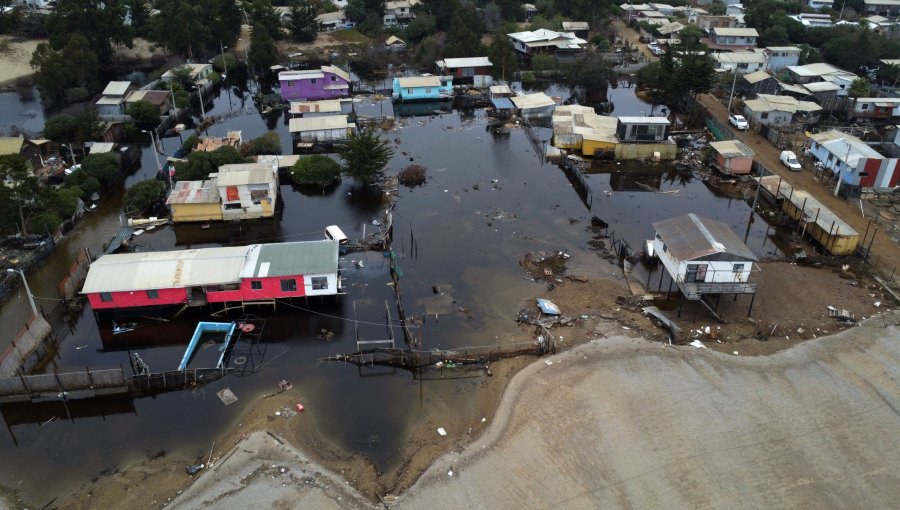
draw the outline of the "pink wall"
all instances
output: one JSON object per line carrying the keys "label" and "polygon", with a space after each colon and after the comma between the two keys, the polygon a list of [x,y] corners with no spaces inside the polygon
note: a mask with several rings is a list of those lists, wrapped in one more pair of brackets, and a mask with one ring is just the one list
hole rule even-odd
{"label": "pink wall", "polygon": [[96,310],[104,309],[123,308],[177,304],[186,302],[187,294],[184,288],[158,289],[159,298],[149,298],[146,291],[137,291],[115,292],[111,293],[112,301],[106,302],[102,301],[99,293],[88,294],[88,298],[92,308]]}

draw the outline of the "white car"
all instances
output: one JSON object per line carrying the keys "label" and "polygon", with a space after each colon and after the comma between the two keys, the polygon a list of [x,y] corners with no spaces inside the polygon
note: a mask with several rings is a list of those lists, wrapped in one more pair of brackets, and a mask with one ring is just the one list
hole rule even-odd
{"label": "white car", "polygon": [[749,124],[745,117],[741,115],[730,115],[728,119],[730,123],[740,130],[746,130],[749,128]]}
{"label": "white car", "polygon": [[793,151],[786,151],[781,151],[780,157],[780,161],[792,171],[798,171],[802,170],[802,166],[799,161],[796,155]]}

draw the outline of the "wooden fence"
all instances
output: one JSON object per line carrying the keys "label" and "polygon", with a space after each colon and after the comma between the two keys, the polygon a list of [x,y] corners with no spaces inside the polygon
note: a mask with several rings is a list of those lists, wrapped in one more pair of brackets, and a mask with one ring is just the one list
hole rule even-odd
{"label": "wooden fence", "polygon": [[60,299],[68,300],[76,296],[85,280],[92,258],[89,249],[85,248],[78,255],[66,275],[57,286],[57,292]]}

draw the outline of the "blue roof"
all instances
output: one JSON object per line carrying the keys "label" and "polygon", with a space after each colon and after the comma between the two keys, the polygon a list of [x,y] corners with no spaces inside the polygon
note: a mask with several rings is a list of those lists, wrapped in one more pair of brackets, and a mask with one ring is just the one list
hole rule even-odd
{"label": "blue roof", "polygon": [[493,105],[496,109],[513,109],[513,104],[509,98],[492,98],[491,101]]}

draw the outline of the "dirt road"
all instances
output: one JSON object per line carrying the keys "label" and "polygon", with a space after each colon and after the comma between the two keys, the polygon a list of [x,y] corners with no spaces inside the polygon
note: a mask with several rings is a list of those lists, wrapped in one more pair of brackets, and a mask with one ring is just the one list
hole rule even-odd
{"label": "dirt road", "polygon": [[[890,508],[900,497],[900,346],[900,312],[867,320],[862,326],[767,357],[736,357],[688,347],[675,347],[613,335],[621,326],[609,324],[609,336],[554,357],[551,365],[539,360],[515,376],[488,431],[465,448],[441,457],[412,488],[388,508],[686,508],[713,507]],[[303,503],[346,508],[373,508],[338,479],[306,461],[301,453],[258,432],[237,446],[233,455],[224,459],[173,502],[173,508],[230,508],[251,502],[258,507],[300,508]]]}
{"label": "dirt road", "polygon": [[[754,159],[760,162],[783,178],[785,182],[808,192],[859,232],[861,242],[869,221],[861,215],[858,202],[854,200],[849,201],[836,197],[820,183],[815,181],[813,173],[807,169],[800,172],[791,172],[779,162],[780,150],[764,138],[751,131],[739,131],[732,128],[727,122],[728,114],[726,107],[713,96],[708,94],[699,96],[699,102],[734,133],[738,139],[750,147],[755,153]],[[889,275],[895,268],[900,272],[900,246],[880,230],[876,233],[869,260],[878,260],[877,266]]]}

